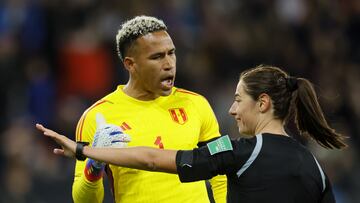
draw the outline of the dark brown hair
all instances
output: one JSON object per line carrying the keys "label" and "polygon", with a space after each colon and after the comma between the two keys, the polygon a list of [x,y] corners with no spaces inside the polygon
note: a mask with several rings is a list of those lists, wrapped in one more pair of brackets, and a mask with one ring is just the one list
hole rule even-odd
{"label": "dark brown hair", "polygon": [[288,122],[289,116],[295,113],[295,121],[298,129],[301,135],[307,135],[313,138],[317,143],[326,148],[342,148],[347,146],[343,141],[344,137],[336,132],[328,125],[318,101],[317,96],[311,83],[306,78],[297,78],[291,77],[285,72],[279,68],[265,65],[261,65],[243,72],[239,78],[244,82],[244,89],[254,100],[258,100],[260,94],[265,93],[270,96],[273,105],[275,118]]}
{"label": "dark brown hair", "polygon": [[117,51],[120,58],[123,61],[129,49],[139,37],[143,36],[149,33],[152,33],[158,31],[166,31],[167,27],[162,20],[160,20],[154,17],[148,16],[136,16],[136,17],[129,20],[122,24],[121,28],[118,32],[117,36],[116,37]]}

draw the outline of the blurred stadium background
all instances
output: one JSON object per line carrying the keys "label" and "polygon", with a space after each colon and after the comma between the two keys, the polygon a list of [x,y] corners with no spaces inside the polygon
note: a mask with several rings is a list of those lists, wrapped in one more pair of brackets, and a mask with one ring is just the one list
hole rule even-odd
{"label": "blurred stadium background", "polygon": [[[136,15],[153,15],[164,20],[177,48],[177,78],[176,85],[200,93],[209,99],[217,116],[223,134],[237,135],[236,124],[227,113],[232,101],[239,74],[242,70],[260,64],[272,64],[283,68],[294,76],[310,78],[314,83],[325,112],[332,126],[348,137],[349,148],[343,151],[329,151],[321,149],[311,143],[306,143],[318,157],[331,179],[338,203],[351,203],[360,202],[360,172],[359,168],[360,128],[360,0],[352,0],[181,0],[133,1],[67,0],[1,0],[0,5],[0,105],[1,118],[0,127],[1,151],[0,155],[1,167],[0,202],[25,203],[71,202],[71,189],[74,161],[52,155],[52,148],[56,145],[35,131],[34,122],[40,122],[73,138],[77,121],[86,107],[116,88],[117,84],[126,82],[127,76],[115,51],[115,36],[122,22]],[[111,202],[108,196],[104,202]]]}

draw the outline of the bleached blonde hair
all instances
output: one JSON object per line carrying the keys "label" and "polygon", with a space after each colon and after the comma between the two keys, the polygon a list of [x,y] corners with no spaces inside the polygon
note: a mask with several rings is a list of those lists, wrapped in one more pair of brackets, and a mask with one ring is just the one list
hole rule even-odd
{"label": "bleached blonde hair", "polygon": [[162,20],[149,16],[136,16],[136,17],[129,20],[123,23],[116,36],[117,51],[120,58],[123,62],[124,56],[125,56],[127,51],[131,46],[136,39],[149,33],[150,33],[162,30],[167,30],[167,27]]}

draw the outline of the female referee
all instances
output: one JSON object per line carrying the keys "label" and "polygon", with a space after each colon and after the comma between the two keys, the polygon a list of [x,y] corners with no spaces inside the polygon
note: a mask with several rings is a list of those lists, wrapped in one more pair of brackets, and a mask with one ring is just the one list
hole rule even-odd
{"label": "female referee", "polygon": [[37,123],[37,128],[60,144],[63,149],[54,149],[55,154],[78,158],[84,156],[116,165],[138,169],[171,173],[177,173],[181,182],[188,182],[208,179],[218,174],[226,174],[228,178],[228,187],[227,202],[257,203],[262,202],[286,203],[293,202],[303,203],[322,202],[335,202],[330,182],[315,157],[303,146],[285,132],[284,127],[290,116],[295,115],[295,121],[301,134],[309,136],[324,148],[342,148],[346,146],[341,135],[336,133],[327,123],[317,100],[316,94],[311,84],[307,79],[290,77],[287,73],[276,67],[266,66],[260,66],[244,71],[241,75],[235,94],[235,100],[228,112],[235,117],[240,133],[249,137],[231,141],[228,136],[223,136],[202,147],[187,151],[164,150],[147,147],[115,148],[102,149],[83,146]]}

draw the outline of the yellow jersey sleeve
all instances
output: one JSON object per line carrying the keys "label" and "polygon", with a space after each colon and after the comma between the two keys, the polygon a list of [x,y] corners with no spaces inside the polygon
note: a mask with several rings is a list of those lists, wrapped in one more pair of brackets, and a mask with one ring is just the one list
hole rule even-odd
{"label": "yellow jersey sleeve", "polygon": [[[77,159],[76,163],[75,168],[74,180],[72,188],[72,196],[74,203],[99,203],[103,201],[104,194],[104,190],[103,183],[102,179],[92,182],[88,181],[85,176],[84,172],[85,166],[87,160],[83,161],[78,161]],[[102,103],[101,101],[96,103],[87,110],[84,113],[80,119],[77,125],[76,132],[76,141],[82,141],[92,143],[94,134],[96,130],[96,126],[95,113],[93,110],[93,108]]]}
{"label": "yellow jersey sleeve", "polygon": [[[198,105],[199,113],[201,121],[201,130],[199,140],[199,142],[205,142],[219,136],[220,135],[219,130],[219,126],[215,115],[210,105],[207,100],[203,97],[199,97]],[[225,203],[226,201],[227,189],[227,179],[225,175],[220,175],[213,177],[210,181],[211,187],[213,192],[213,196],[216,203]]]}
{"label": "yellow jersey sleeve", "polygon": [[207,100],[204,97],[200,96],[197,98],[196,105],[198,110],[201,123],[201,129],[200,131],[199,142],[205,142],[212,139],[220,136],[218,123],[214,113],[210,105]]}

